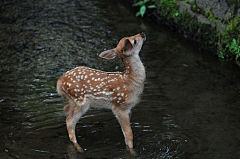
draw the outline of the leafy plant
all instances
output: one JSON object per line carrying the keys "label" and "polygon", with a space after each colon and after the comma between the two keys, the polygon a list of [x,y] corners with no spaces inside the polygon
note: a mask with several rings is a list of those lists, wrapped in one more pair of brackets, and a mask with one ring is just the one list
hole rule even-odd
{"label": "leafy plant", "polygon": [[240,44],[239,46],[236,39],[233,39],[231,44],[229,44],[225,47],[229,48],[229,51],[233,53],[233,55],[234,53],[236,57],[236,61],[240,56]]}
{"label": "leafy plant", "polygon": [[177,7],[176,6],[176,0],[159,0],[159,4],[161,8],[161,14],[163,14],[163,16],[168,16],[172,18],[175,18],[179,16],[180,14]]}
{"label": "leafy plant", "polygon": [[220,50],[218,54],[219,59],[222,63],[224,60],[224,51]]}
{"label": "leafy plant", "polygon": [[179,17],[179,12],[175,12],[174,14],[173,12],[173,16],[177,17],[178,15]]}
{"label": "leafy plant", "polygon": [[227,31],[230,32],[235,31],[239,31],[240,33],[240,17],[237,17],[235,18],[229,22],[229,25],[227,27]]}
{"label": "leafy plant", "polygon": [[220,34],[220,35],[222,38],[220,42],[219,53],[218,55],[221,61],[227,60],[224,58],[226,57],[233,57],[237,60],[239,60],[240,58],[240,34],[238,34],[240,31],[240,19],[239,17],[235,17],[237,18],[232,19],[229,23],[224,34]]}
{"label": "leafy plant", "polygon": [[136,13],[136,16],[140,16],[141,14],[142,18],[146,12],[147,8],[148,9],[156,8],[156,5],[152,4],[147,5],[149,4],[147,3],[151,1],[149,0],[140,0],[140,1],[133,4],[134,7],[140,7],[139,11]]}
{"label": "leafy plant", "polygon": [[232,41],[227,43],[224,49],[223,48],[221,49],[220,50],[218,54],[218,58],[219,57],[221,61],[224,61],[226,56],[229,56],[225,53],[229,52],[232,53],[235,57],[235,58],[237,61],[240,57],[240,44],[239,39],[240,41],[240,34],[238,39],[233,38],[235,39],[232,39]]}

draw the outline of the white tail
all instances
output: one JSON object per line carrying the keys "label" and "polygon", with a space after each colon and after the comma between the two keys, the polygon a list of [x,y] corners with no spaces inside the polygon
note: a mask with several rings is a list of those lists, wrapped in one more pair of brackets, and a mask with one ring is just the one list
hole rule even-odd
{"label": "white tail", "polygon": [[107,59],[112,59],[118,56],[122,61],[125,67],[125,72],[106,72],[82,66],[78,67],[67,72],[57,81],[57,90],[60,95],[68,100],[69,104],[64,107],[64,110],[66,114],[66,120],[67,128],[70,140],[72,141],[79,152],[84,152],[77,142],[75,134],[75,127],[81,116],[91,107],[110,108],[116,116],[122,128],[126,144],[128,147],[131,154],[136,156],[136,153],[133,148],[133,136],[130,124],[130,115],[131,109],[139,102],[140,96],[143,90],[145,77],[145,69],[139,57],[139,53],[141,49],[142,45],[146,38],[145,34],[141,33],[134,36],[122,38],[115,49],[105,51],[100,54],[100,57]]}

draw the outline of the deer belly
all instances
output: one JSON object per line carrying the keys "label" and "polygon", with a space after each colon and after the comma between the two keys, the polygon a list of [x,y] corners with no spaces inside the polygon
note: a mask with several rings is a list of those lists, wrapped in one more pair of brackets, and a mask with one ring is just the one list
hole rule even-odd
{"label": "deer belly", "polygon": [[89,95],[85,95],[86,98],[89,98],[91,104],[89,105],[92,107],[101,109],[105,108],[103,109],[110,109],[112,108],[112,104],[111,103],[112,99],[111,98],[106,96],[107,97],[101,96],[95,96]]}

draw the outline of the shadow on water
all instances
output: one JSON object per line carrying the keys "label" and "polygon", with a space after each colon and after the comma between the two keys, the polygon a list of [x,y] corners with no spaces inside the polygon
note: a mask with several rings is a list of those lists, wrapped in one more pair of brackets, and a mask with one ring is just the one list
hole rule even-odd
{"label": "shadow on water", "polygon": [[119,124],[110,111],[91,109],[79,122],[77,126],[77,135],[79,142],[86,151],[82,154],[77,153],[68,139],[65,123],[65,117],[62,109],[66,102],[57,95],[55,86],[58,78],[66,71],[80,65],[84,65],[109,71],[122,70],[122,66],[118,60],[107,61],[99,58],[98,55],[101,51],[115,47],[119,39],[143,31],[148,35],[141,54],[147,72],[147,78],[141,103],[134,107],[132,121],[136,150],[139,154],[139,158],[218,158],[237,158],[240,154],[240,137],[239,82],[233,71],[228,70],[214,59],[197,51],[197,48],[163,28],[155,28],[137,18],[119,3],[108,1],[78,1],[74,0],[48,1],[22,1],[10,0],[0,2],[0,53],[1,68],[0,99],[0,123],[1,131],[0,154],[1,158],[131,158],[126,152],[122,134]]}

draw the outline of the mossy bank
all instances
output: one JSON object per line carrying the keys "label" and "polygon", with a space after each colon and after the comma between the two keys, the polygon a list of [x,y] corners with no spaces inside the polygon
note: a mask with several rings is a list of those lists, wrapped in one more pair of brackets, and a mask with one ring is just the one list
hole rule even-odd
{"label": "mossy bank", "polygon": [[126,2],[130,5],[136,9],[136,15],[141,17],[150,19],[155,22],[159,24],[163,24],[174,30],[176,30],[182,34],[186,37],[198,42],[200,47],[209,50],[217,55],[221,62],[235,62],[240,68],[240,4],[238,0],[171,0],[137,0],[129,1],[121,0]]}

